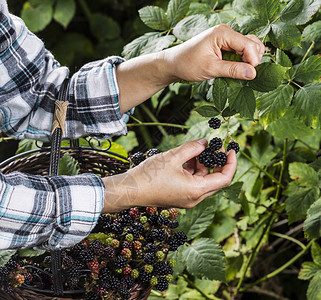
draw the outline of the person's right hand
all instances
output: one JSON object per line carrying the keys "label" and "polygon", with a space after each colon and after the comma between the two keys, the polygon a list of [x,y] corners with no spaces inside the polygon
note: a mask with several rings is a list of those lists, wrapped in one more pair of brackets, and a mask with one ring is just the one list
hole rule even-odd
{"label": "person's right hand", "polygon": [[191,208],[220,189],[229,185],[234,175],[236,168],[236,156],[234,150],[229,153],[226,165],[221,168],[216,168],[213,173],[210,173],[208,168],[199,163],[196,158],[205,148],[208,143],[204,138],[199,140],[185,143],[181,146],[160,154],[150,157],[138,166],[131,169],[125,173],[104,178],[103,180],[106,187],[106,192],[103,213],[118,211],[132,207],[141,206],[173,207],[184,208]]}

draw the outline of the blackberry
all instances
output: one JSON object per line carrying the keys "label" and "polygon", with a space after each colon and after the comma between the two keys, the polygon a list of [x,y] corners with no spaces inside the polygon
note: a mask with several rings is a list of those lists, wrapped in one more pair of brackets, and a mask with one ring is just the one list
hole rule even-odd
{"label": "blackberry", "polygon": [[159,241],[161,241],[165,240],[166,236],[163,230],[159,229],[153,229],[151,235],[153,238]]}
{"label": "blackberry", "polygon": [[236,154],[237,153],[238,153],[240,149],[239,144],[233,141],[229,143],[227,147],[227,151],[234,150]]}
{"label": "blackberry", "polygon": [[107,258],[114,258],[116,254],[115,249],[109,246],[106,246],[104,250],[104,252],[103,256]]}
{"label": "blackberry", "polygon": [[95,240],[91,242],[89,246],[89,250],[91,250],[94,255],[101,256],[104,254],[104,250],[105,246],[104,245],[101,241],[97,240]]}
{"label": "blackberry", "polygon": [[168,224],[168,219],[165,217],[161,215],[159,215],[157,219],[157,225],[160,226]]}
{"label": "blackberry", "polygon": [[132,288],[135,284],[135,280],[130,276],[124,276],[121,281],[122,284],[126,285],[126,286],[128,290]]}
{"label": "blackberry", "polygon": [[168,289],[168,284],[169,286],[167,279],[164,277],[160,277],[158,278],[158,282],[155,287],[155,288],[160,291],[164,291]]}
{"label": "blackberry", "polygon": [[79,255],[81,251],[85,250],[85,247],[80,243],[76,244],[71,250],[71,255],[75,258],[77,258]]}
{"label": "blackberry", "polygon": [[209,147],[212,151],[216,151],[220,149],[221,149],[223,144],[221,139],[217,137],[214,137],[214,138],[210,140]]}
{"label": "blackberry", "polygon": [[148,223],[151,223],[149,224],[153,226],[157,225],[158,216],[156,215],[151,215],[148,219]]}
{"label": "blackberry", "polygon": [[144,272],[141,272],[140,274],[140,278],[141,282],[145,283],[150,281],[152,277],[152,274]]}
{"label": "blackberry", "polygon": [[157,154],[161,153],[161,151],[155,148],[151,148],[153,149],[149,149],[146,154],[147,157],[150,157]]}
{"label": "blackberry", "polygon": [[85,296],[85,299],[88,300],[99,300],[99,298],[97,294],[95,292],[91,291],[89,292],[87,292]]}
{"label": "blackberry", "polygon": [[79,278],[77,277],[70,277],[72,278],[68,278],[67,283],[66,281],[67,285],[71,288],[73,288],[77,287],[77,286],[79,282]]}
{"label": "blackberry", "polygon": [[145,154],[139,151],[134,154],[130,156],[130,161],[136,166],[138,165],[146,159],[145,155],[143,155]]}
{"label": "blackberry", "polygon": [[201,164],[204,164],[206,160],[210,157],[214,157],[214,154],[212,150],[210,149],[212,148],[206,148],[206,149],[202,151],[199,155],[199,158],[198,159]]}
{"label": "blackberry", "polygon": [[65,268],[68,268],[72,266],[74,261],[73,262],[73,258],[71,256],[67,255],[67,256],[63,258],[63,263],[62,263]]}
{"label": "blackberry", "polygon": [[154,273],[157,275],[165,275],[169,274],[170,270],[170,267],[163,261],[159,262],[154,265]]}
{"label": "blackberry", "polygon": [[214,155],[207,157],[204,162],[204,166],[208,168],[213,168],[217,163],[216,156]]}
{"label": "blackberry", "polygon": [[121,283],[119,279],[116,277],[112,276],[109,278],[109,282],[108,282],[112,290],[113,288],[114,290],[118,288],[119,287]]}
{"label": "blackberry", "polygon": [[177,249],[178,247],[184,244],[187,240],[187,239],[186,235],[182,232],[177,232],[170,240],[169,238],[168,244],[170,248],[168,249],[172,251],[178,250]]}
{"label": "blackberry", "polygon": [[5,266],[1,266],[0,269],[0,282],[8,280],[7,279],[8,274],[9,276],[9,271],[7,267]]}
{"label": "blackberry", "polygon": [[125,226],[132,226],[134,222],[133,221],[130,215],[129,214],[127,215],[122,216],[122,221],[121,221],[124,227]]}
{"label": "blackberry", "polygon": [[25,279],[24,283],[28,285],[32,282],[33,278],[32,274],[28,272],[29,273],[25,273],[24,275]]}
{"label": "blackberry", "polygon": [[218,129],[221,125],[221,123],[220,119],[216,118],[211,118],[208,122],[209,127],[214,129]]}
{"label": "blackberry", "polygon": [[127,259],[120,256],[119,256],[114,260],[114,264],[116,268],[122,268],[126,266],[127,264]]}
{"label": "blackberry", "polygon": [[79,253],[78,258],[81,262],[87,263],[92,261],[93,259],[94,261],[94,256],[92,252],[91,251],[86,249],[87,250],[83,250]]}
{"label": "blackberry", "polygon": [[133,249],[133,242],[127,241],[123,241],[122,244],[122,248],[127,248],[131,250]]}
{"label": "blackberry", "polygon": [[144,260],[146,263],[146,264],[150,264],[151,265],[156,261],[156,257],[154,253],[147,253],[146,255],[145,253]]}
{"label": "blackberry", "polygon": [[139,232],[134,228],[129,228],[126,232],[126,234],[132,234],[134,238],[134,239],[138,239],[139,237]]}
{"label": "blackberry", "polygon": [[123,210],[118,213],[120,217],[126,216],[129,215],[130,211],[130,209],[127,209]]}
{"label": "blackberry", "polygon": [[117,234],[122,234],[123,232],[123,228],[122,224],[112,224],[111,227],[112,231],[116,233]]}
{"label": "blackberry", "polygon": [[227,160],[226,154],[222,152],[218,152],[220,153],[217,153],[216,158],[216,165],[222,167],[226,164]]}
{"label": "blackberry", "polygon": [[154,243],[151,243],[147,244],[146,248],[146,252],[148,252],[155,253],[158,249],[157,245],[153,244]]}
{"label": "blackberry", "polygon": [[138,233],[141,234],[143,233],[144,229],[144,225],[140,223],[134,223],[133,226],[134,229],[137,230]]}
{"label": "blackberry", "polygon": [[126,286],[120,286],[118,290],[118,293],[121,295],[122,299],[126,299],[126,300],[130,298],[131,295],[127,289]]}
{"label": "blackberry", "polygon": [[173,220],[175,221],[170,221],[168,225],[170,229],[171,228],[174,229],[178,227],[179,225],[179,224],[177,220]]}
{"label": "blackberry", "polygon": [[73,266],[67,270],[67,276],[70,277],[76,277],[80,276],[80,270],[77,266]]}
{"label": "blackberry", "polygon": [[18,265],[16,261],[11,258],[5,265],[6,268],[10,271],[17,269]]}

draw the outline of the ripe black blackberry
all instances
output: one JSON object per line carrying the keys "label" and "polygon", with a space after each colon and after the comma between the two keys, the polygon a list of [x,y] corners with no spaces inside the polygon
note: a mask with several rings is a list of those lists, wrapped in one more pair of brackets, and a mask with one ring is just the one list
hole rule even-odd
{"label": "ripe black blackberry", "polygon": [[28,272],[29,273],[25,273],[24,275],[25,279],[24,283],[28,285],[32,282],[33,278],[32,274]]}
{"label": "ripe black blackberry", "polygon": [[202,151],[199,155],[199,158],[198,159],[201,164],[204,164],[207,159],[212,157],[214,154],[212,150],[210,149],[212,148],[206,148],[206,149]]}
{"label": "ripe black blackberry", "polygon": [[121,223],[124,226],[132,226],[134,222],[133,221],[133,220],[129,214],[122,216]]}
{"label": "ripe black blackberry", "polygon": [[149,157],[150,157],[157,154],[161,153],[161,151],[159,149],[153,148],[151,149],[150,149],[146,152],[146,156]]}
{"label": "ripe black blackberry", "polygon": [[84,249],[86,250],[83,250],[79,253],[78,258],[81,262],[87,263],[92,261],[93,259],[94,261],[94,256],[92,252],[90,250]]}
{"label": "ripe black blackberry", "polygon": [[211,118],[208,122],[210,128],[217,129],[221,126],[221,122],[220,119],[216,118]]}
{"label": "ripe black blackberry", "polygon": [[85,247],[80,243],[79,243],[74,246],[73,247],[71,250],[71,255],[75,258],[77,258],[79,255],[81,251],[85,250]]}
{"label": "ripe black blackberry", "polygon": [[137,230],[138,233],[141,234],[143,233],[144,229],[144,225],[141,223],[134,223],[133,226],[134,229]]}
{"label": "ripe black blackberry", "polygon": [[116,289],[120,286],[121,282],[120,281],[117,277],[113,276],[110,277],[108,282],[110,287],[115,290]]}
{"label": "ripe black blackberry", "polygon": [[159,241],[161,241],[165,240],[166,236],[163,230],[161,229],[153,229],[151,233],[151,236],[155,239]]}
{"label": "ripe black blackberry", "polygon": [[170,238],[168,242],[169,248],[170,246],[169,250],[174,251],[176,251],[178,247],[184,244],[187,240],[187,239],[186,235],[182,232],[179,232],[175,234],[174,237]]}
{"label": "ripe black blackberry", "polygon": [[161,227],[163,225],[169,224],[167,223],[169,222],[167,218],[161,215],[159,215],[157,219],[157,225]]}
{"label": "ripe black blackberry", "polygon": [[122,224],[112,224],[111,227],[112,231],[117,234],[122,234],[123,232],[123,228]]}
{"label": "ripe black blackberry", "polygon": [[127,259],[120,256],[117,256],[115,260],[114,259],[114,264],[117,269],[120,268],[122,268],[126,266],[127,264]]}
{"label": "ripe black blackberry", "polygon": [[0,269],[0,282],[8,281],[6,280],[9,278],[7,278],[9,274],[9,271],[7,267],[5,266],[1,266]]}
{"label": "ripe black blackberry", "polygon": [[156,252],[158,249],[157,245],[156,245],[152,243],[148,243],[146,246],[146,252],[156,253]]}
{"label": "ripe black blackberry", "polygon": [[145,253],[144,260],[146,263],[146,264],[150,264],[150,265],[154,264],[155,260],[156,262],[156,257],[154,253],[147,253],[146,255]]}
{"label": "ripe black blackberry", "polygon": [[70,288],[74,288],[77,287],[77,286],[79,282],[79,278],[77,277],[71,277],[69,278],[68,278],[66,282],[67,284]]}
{"label": "ripe black blackberry", "polygon": [[120,286],[118,290],[118,292],[122,298],[122,299],[126,300],[130,298],[131,295],[130,294],[126,287],[127,286]]}
{"label": "ripe black blackberry", "polygon": [[70,277],[79,277],[81,272],[80,273],[80,269],[76,266],[74,266],[70,267],[67,271],[67,276]]}
{"label": "ripe black blackberry", "polygon": [[159,275],[165,275],[169,274],[170,270],[170,267],[165,263],[167,262],[162,261],[157,263],[154,266],[154,274]]}
{"label": "ripe black blackberry", "polygon": [[72,257],[68,255],[66,255],[63,259],[63,263],[62,263],[65,268],[68,268],[72,266],[74,261]]}
{"label": "ripe black blackberry", "polygon": [[160,291],[164,291],[167,290],[169,284],[168,283],[168,282],[165,277],[158,277],[158,282],[156,286],[155,287],[156,289]]}
{"label": "ripe black blackberry", "polygon": [[229,143],[227,147],[227,151],[234,150],[236,154],[237,153],[238,153],[240,149],[239,144],[233,141]]}
{"label": "ripe black blackberry", "polygon": [[101,256],[104,254],[105,245],[99,240],[95,240],[91,242],[89,246],[89,250],[91,250],[94,255]]}
{"label": "ripe black blackberry", "polygon": [[138,239],[139,237],[139,232],[134,228],[129,228],[126,232],[126,234],[132,234],[134,238],[134,239]]}
{"label": "ripe black blackberry", "polygon": [[179,225],[179,224],[177,220],[173,220],[175,221],[170,221],[168,225],[170,229],[171,228],[174,229],[178,227]]}
{"label": "ripe black blackberry", "polygon": [[221,167],[225,166],[226,162],[227,162],[227,158],[225,153],[221,152],[220,152],[216,154],[216,165]]}
{"label": "ripe black blackberry", "polygon": [[216,162],[216,155],[214,154],[210,154],[212,155],[207,156],[204,161],[204,163],[203,163],[205,167],[209,168],[213,168],[215,166]]}
{"label": "ripe black blackberry", "polygon": [[134,154],[130,156],[130,161],[136,166],[138,165],[146,159],[145,155],[143,155],[145,154],[139,151]]}
{"label": "ripe black blackberry", "polygon": [[157,225],[158,216],[156,215],[151,215],[148,219],[148,223],[151,223],[149,224],[153,226]]}
{"label": "ripe black blackberry", "polygon": [[141,272],[140,275],[140,277],[139,277],[141,281],[141,282],[145,283],[149,282],[152,277],[152,274],[151,273]]}
{"label": "ripe black blackberry", "polygon": [[131,289],[135,284],[135,281],[131,276],[127,275],[129,276],[124,276],[121,281],[122,284],[126,285],[127,289]]}
{"label": "ripe black blackberry", "polygon": [[6,268],[10,271],[17,269],[18,266],[16,261],[11,258],[5,265]]}
{"label": "ripe black blackberry", "polygon": [[217,150],[221,149],[223,144],[221,139],[217,137],[214,137],[214,138],[210,140],[209,144],[209,148],[213,151],[217,151]]}

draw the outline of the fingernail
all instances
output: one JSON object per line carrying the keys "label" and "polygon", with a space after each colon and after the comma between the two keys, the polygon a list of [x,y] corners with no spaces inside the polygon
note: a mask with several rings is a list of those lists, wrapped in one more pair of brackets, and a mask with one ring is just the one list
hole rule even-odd
{"label": "fingernail", "polygon": [[195,141],[204,146],[208,145],[207,144],[207,140],[203,138],[198,138],[200,139],[196,139]]}
{"label": "fingernail", "polygon": [[246,79],[252,79],[254,74],[253,75],[252,69],[248,68],[245,68],[244,73],[245,80]]}

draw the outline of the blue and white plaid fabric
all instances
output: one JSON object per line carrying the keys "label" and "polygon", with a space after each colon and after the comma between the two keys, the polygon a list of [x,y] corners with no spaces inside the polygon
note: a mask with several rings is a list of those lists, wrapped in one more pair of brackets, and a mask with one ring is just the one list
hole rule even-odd
{"label": "blue and white plaid fabric", "polygon": [[[63,176],[49,177],[33,176],[20,173],[13,173],[9,175],[0,174],[0,249],[35,247],[53,249],[67,247],[80,241],[92,230],[97,221],[103,205],[104,195],[104,184],[97,175],[87,174],[71,177]],[[60,85],[68,75],[68,69],[59,65],[50,52],[45,49],[42,41],[29,31],[20,18],[10,15],[7,10],[6,1],[0,0],[0,130],[7,135],[19,138],[31,138],[41,140],[49,140],[55,101]],[[119,110],[118,99],[119,93],[115,73],[115,66],[123,61],[120,57],[111,57],[87,64],[71,77],[69,89],[67,94],[69,103],[66,120],[65,137],[75,138],[88,135],[104,138],[127,133],[126,122],[130,112],[122,115]]]}

